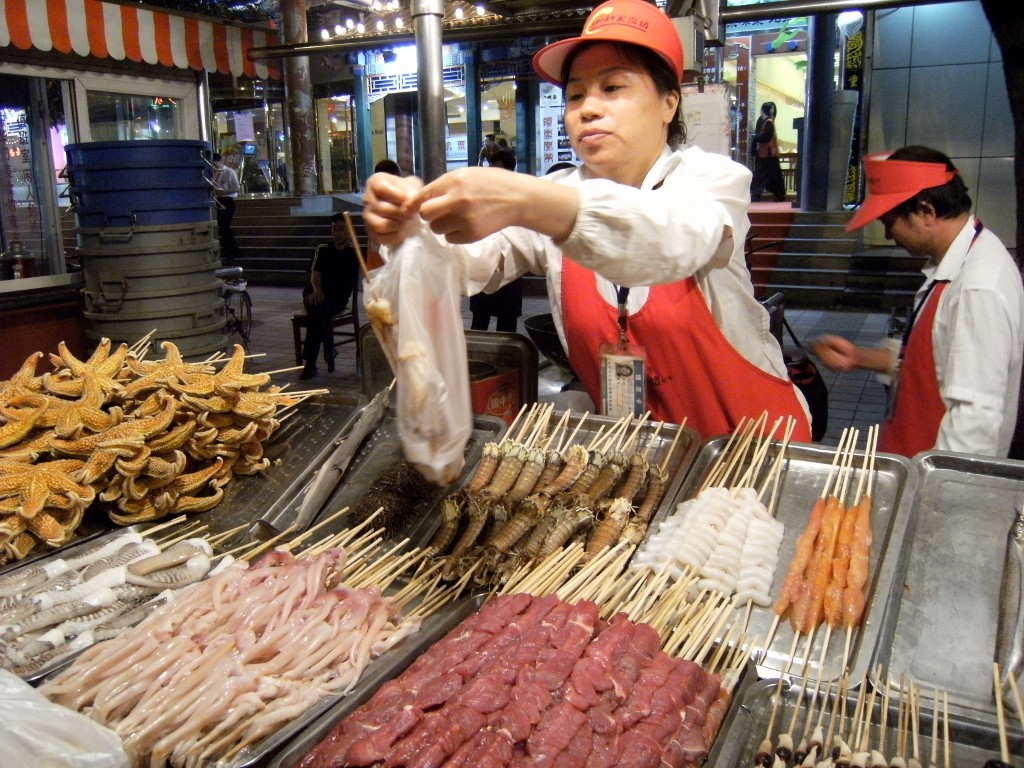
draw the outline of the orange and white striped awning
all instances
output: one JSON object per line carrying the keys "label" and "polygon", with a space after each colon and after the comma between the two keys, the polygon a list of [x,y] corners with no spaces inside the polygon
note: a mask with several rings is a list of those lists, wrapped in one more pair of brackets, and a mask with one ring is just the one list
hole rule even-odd
{"label": "orange and white striped awning", "polygon": [[148,9],[96,0],[0,0],[0,48],[11,46],[24,50],[55,51],[174,67],[258,78],[280,78],[279,66],[272,62],[249,60],[248,49],[277,43],[266,31]]}

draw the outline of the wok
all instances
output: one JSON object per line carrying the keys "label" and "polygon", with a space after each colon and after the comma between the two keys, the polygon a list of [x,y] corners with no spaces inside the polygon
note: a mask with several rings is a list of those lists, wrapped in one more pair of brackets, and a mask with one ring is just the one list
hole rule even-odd
{"label": "wok", "polygon": [[572,370],[569,359],[562,346],[551,314],[547,313],[529,317],[524,321],[524,325],[530,337],[540,352],[552,362],[572,375]]}

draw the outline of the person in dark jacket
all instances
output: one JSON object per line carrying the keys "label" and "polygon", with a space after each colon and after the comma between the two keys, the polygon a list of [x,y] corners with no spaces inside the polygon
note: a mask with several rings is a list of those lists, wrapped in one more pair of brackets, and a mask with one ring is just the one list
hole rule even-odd
{"label": "person in dark jacket", "polygon": [[786,191],[779,158],[778,140],[775,127],[776,107],[774,102],[769,101],[762,104],[761,113],[756,123],[752,146],[754,158],[753,178],[751,184],[751,202],[759,202],[765,189],[771,193],[777,202],[786,201]]}
{"label": "person in dark jacket", "polygon": [[335,354],[333,343],[332,317],[343,310],[353,298],[359,277],[358,259],[344,219],[344,214],[339,212],[331,217],[332,241],[318,245],[309,265],[309,280],[303,290],[303,302],[309,318],[309,322],[303,348],[304,367],[299,378],[304,380],[312,378],[318,374],[316,362],[322,345],[326,351],[328,371],[333,371]]}

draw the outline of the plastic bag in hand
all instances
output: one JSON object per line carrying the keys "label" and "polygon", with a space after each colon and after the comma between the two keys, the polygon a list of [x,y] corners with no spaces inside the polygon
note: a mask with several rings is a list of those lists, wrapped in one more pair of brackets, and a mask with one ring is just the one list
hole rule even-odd
{"label": "plastic bag in hand", "polygon": [[461,309],[463,277],[461,263],[430,232],[421,220],[416,230],[393,254],[386,265],[375,273],[366,294],[367,315],[397,378],[396,416],[404,455],[427,479],[440,484],[449,484],[458,479],[463,469],[465,445],[472,432],[473,421],[465,338]]}
{"label": "plastic bag in hand", "polygon": [[0,670],[0,741],[3,745],[0,755],[0,766],[23,766],[75,768],[126,768],[129,764],[120,739],[114,732],[84,715],[50,701],[30,685],[9,671]]}

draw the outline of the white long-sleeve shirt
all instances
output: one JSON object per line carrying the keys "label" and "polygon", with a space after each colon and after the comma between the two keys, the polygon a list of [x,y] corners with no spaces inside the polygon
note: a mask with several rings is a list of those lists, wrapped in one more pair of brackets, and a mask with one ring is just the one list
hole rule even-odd
{"label": "white long-sleeve shirt", "polygon": [[[612,306],[617,304],[615,285],[630,286],[627,307],[631,314],[641,310],[648,297],[647,286],[665,284],[694,276],[719,328],[735,349],[755,366],[780,378],[788,376],[779,345],[770,332],[768,313],[755,298],[743,250],[748,228],[750,171],[726,158],[695,147],[672,152],[667,146],[639,189],[588,176],[586,166],[546,176],[553,183],[572,185],[579,191],[580,205],[574,228],[565,242],[557,245],[550,237],[522,228],[508,228],[479,242],[463,246],[448,246],[461,252],[467,268],[469,294],[485,289],[492,290],[528,272],[545,274],[554,322],[564,346],[565,340],[561,309],[562,254],[598,274],[600,296]],[[731,227],[731,238],[721,239],[724,228]]]}
{"label": "white long-sleeve shirt", "polygon": [[933,351],[940,395],[947,409],[939,428],[935,449],[1001,457],[1007,457],[1016,423],[1024,339],[1024,288],[1018,268],[998,237],[989,230],[983,228],[972,246],[976,220],[971,218],[937,264],[930,260],[922,270],[927,278],[918,293],[918,301],[934,280],[949,280],[937,307],[932,332]]}

